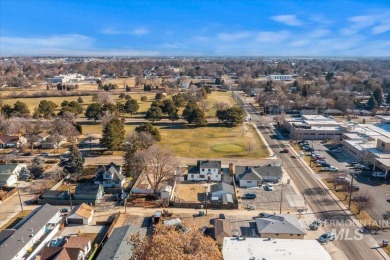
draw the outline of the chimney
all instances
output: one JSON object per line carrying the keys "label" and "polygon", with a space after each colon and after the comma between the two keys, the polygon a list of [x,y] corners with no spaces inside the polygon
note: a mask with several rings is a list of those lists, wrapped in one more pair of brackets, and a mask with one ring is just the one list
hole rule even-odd
{"label": "chimney", "polygon": [[233,163],[229,163],[229,174],[233,176],[235,173],[235,167]]}

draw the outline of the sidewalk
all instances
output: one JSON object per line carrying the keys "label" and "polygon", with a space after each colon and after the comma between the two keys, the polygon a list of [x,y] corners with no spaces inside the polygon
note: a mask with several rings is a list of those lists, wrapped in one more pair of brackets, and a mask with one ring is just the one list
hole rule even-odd
{"label": "sidewalk", "polygon": [[[324,189],[332,198],[345,213],[350,219],[358,228],[362,228],[363,226],[355,217],[349,209],[338,199],[322,180],[313,170],[307,163],[306,161],[302,160],[297,152],[290,144],[287,144],[300,161],[302,162],[309,171],[311,175],[315,176],[315,178],[321,185]],[[369,240],[369,241],[376,249],[379,253],[385,259],[390,259],[386,252],[380,247],[375,239],[370,235],[366,235],[365,238]]]}

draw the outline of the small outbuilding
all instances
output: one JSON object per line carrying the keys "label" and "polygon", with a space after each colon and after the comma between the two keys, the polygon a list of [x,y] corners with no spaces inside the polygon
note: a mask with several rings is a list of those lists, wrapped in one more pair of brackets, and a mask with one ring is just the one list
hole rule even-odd
{"label": "small outbuilding", "polygon": [[93,207],[88,205],[84,203],[82,203],[74,208],[70,214],[66,219],[66,223],[69,225],[75,224],[82,225],[87,225],[91,223],[93,217],[94,209]]}

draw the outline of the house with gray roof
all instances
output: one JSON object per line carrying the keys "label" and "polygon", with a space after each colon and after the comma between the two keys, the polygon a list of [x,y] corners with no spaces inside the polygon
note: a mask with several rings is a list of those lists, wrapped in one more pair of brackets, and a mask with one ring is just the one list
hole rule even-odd
{"label": "house with gray roof", "polygon": [[122,167],[112,162],[111,163],[107,165],[103,165],[99,166],[94,183],[97,184],[102,184],[104,188],[120,188],[124,185],[125,181],[125,177],[122,173]]}
{"label": "house with gray roof", "polygon": [[222,175],[223,173],[221,167],[221,161],[207,160],[198,160],[196,166],[189,166],[187,178],[188,181],[211,181],[218,182],[222,180]]}
{"label": "house with gray roof", "polygon": [[265,182],[278,183],[281,179],[283,174],[282,170],[280,166],[267,165],[265,166],[233,166],[233,169],[235,176],[236,181],[238,182],[240,187],[246,188],[260,186]]}
{"label": "house with gray roof", "polygon": [[143,228],[132,225],[128,225],[116,228],[115,228],[111,235],[106,242],[103,247],[96,260],[106,260],[111,259],[124,260],[131,259],[132,255],[133,246],[127,240],[131,235],[139,233],[145,235],[147,230],[146,228]]}
{"label": "house with gray roof", "polygon": [[232,196],[235,194],[234,188],[232,185],[222,182],[214,184],[213,183],[210,187],[210,192],[212,196],[212,199],[217,198],[219,199],[217,200],[222,200],[222,196],[228,194]]}
{"label": "house with gray roof", "polygon": [[256,218],[256,225],[259,236],[263,238],[276,238],[297,239],[303,239],[305,235],[305,231],[298,219],[295,215],[268,215],[263,218]]}
{"label": "house with gray roof", "polygon": [[[34,257],[55,235],[58,232],[62,218],[59,211],[56,207],[46,204],[34,210],[15,226],[11,229],[7,229],[0,232],[0,258],[10,260],[23,259],[25,258],[34,259]],[[31,253],[30,248],[34,248]]]}

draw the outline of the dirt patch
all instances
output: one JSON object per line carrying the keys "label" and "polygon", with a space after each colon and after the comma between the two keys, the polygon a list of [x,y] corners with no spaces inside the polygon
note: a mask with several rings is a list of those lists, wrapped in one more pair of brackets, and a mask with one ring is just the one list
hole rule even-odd
{"label": "dirt patch", "polygon": [[204,201],[205,187],[204,189],[205,183],[181,183],[176,185],[175,192],[175,199],[176,201],[185,202],[200,202]]}

